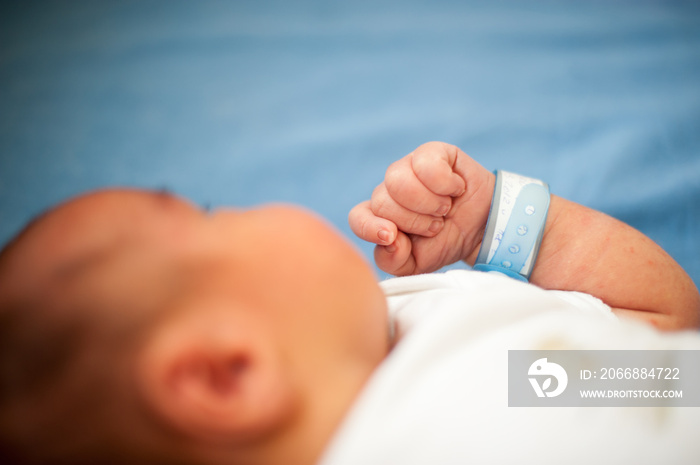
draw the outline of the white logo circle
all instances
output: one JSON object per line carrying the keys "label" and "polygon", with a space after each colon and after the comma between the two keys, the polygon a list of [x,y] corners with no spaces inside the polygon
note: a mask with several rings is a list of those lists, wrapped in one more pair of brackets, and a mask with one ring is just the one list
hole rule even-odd
{"label": "white logo circle", "polygon": [[[529,380],[534,390],[538,397],[556,397],[563,393],[568,383],[568,377],[566,372],[563,367],[556,363],[548,362],[546,358],[542,358],[535,361],[528,370]],[[550,390],[553,378],[556,379],[556,386]]]}

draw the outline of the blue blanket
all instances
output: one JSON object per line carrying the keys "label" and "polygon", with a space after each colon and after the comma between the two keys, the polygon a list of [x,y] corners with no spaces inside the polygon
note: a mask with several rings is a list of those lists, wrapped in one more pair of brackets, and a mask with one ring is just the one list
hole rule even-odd
{"label": "blue blanket", "polygon": [[[5,2],[0,15],[0,242],[9,239],[28,219],[50,205],[86,190],[113,185],[164,187],[207,205],[253,205],[270,201],[294,202],[315,209],[348,235],[347,210],[370,194],[389,164],[426,140],[442,140],[458,145],[490,169],[503,168],[547,180],[557,194],[601,210],[635,226],[663,246],[700,284],[700,7],[698,2],[658,1],[389,1],[141,1]],[[356,241],[369,258],[372,248]]]}

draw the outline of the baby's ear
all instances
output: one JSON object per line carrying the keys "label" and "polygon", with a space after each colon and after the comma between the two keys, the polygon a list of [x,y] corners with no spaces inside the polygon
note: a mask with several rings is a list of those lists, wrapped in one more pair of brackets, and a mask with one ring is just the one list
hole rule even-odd
{"label": "baby's ear", "polygon": [[139,359],[137,376],[146,400],[167,423],[184,433],[200,440],[237,444],[251,441],[284,425],[297,410],[299,396],[285,365],[269,334],[252,320],[243,318],[240,313],[221,311],[215,312],[197,311],[168,323],[163,328],[156,330]]}

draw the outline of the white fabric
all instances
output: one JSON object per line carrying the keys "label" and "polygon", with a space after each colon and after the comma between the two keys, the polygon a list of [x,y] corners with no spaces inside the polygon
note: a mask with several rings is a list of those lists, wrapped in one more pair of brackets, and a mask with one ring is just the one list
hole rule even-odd
{"label": "white fabric", "polygon": [[700,463],[700,408],[509,408],[507,404],[507,350],[516,349],[700,349],[700,336],[695,332],[661,333],[644,324],[617,319],[601,301],[585,294],[547,291],[497,274],[458,270],[446,273],[392,279],[383,283],[393,317],[397,319],[400,341],[366,386],[320,462],[324,465],[450,464],[487,463],[587,464],[612,463],[617,464]]}

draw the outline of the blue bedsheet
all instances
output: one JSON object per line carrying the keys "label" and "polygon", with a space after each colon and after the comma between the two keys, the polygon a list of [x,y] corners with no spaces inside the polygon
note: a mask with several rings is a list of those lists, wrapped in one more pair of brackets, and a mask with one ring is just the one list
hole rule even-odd
{"label": "blue bedsheet", "polygon": [[[0,242],[8,240],[29,218],[50,205],[89,189],[113,185],[165,187],[207,205],[251,205],[271,201],[295,202],[316,210],[347,234],[346,213],[378,184],[387,165],[424,141],[441,139],[458,145],[490,169],[503,168],[546,179],[557,194],[604,211],[635,226],[662,245],[700,284],[700,3],[671,1],[349,1],[175,1],[143,1],[3,2],[0,12]],[[370,259],[372,247],[357,242]]]}

